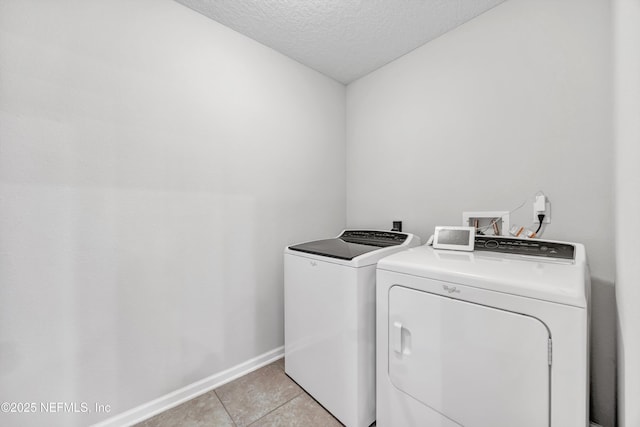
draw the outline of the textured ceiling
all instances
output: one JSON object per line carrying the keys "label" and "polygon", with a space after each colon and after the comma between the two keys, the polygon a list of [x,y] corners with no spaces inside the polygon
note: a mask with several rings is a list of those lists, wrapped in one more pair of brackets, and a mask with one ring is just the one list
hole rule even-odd
{"label": "textured ceiling", "polygon": [[345,84],[358,78],[403,55],[504,1],[500,0],[175,0],[224,25],[288,56]]}

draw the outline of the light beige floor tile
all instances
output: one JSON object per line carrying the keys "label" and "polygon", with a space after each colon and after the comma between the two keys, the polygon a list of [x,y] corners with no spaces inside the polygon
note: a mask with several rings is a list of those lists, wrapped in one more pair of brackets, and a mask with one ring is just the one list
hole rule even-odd
{"label": "light beige floor tile", "polygon": [[140,427],[173,427],[177,426],[184,427],[234,427],[233,422],[215,393],[212,391],[207,393],[157,415],[137,425]]}
{"label": "light beige floor tile", "polygon": [[251,427],[279,427],[283,426],[292,427],[339,427],[343,425],[313,399],[305,393],[303,393],[267,415],[255,422]]}
{"label": "light beige floor tile", "polygon": [[283,370],[285,369],[284,358],[281,358],[272,363],[278,366]]}
{"label": "light beige floor tile", "polygon": [[244,376],[215,390],[218,396],[235,423],[239,426],[246,426],[270,412],[302,393],[300,387],[287,377],[282,369],[274,364],[271,364]]}

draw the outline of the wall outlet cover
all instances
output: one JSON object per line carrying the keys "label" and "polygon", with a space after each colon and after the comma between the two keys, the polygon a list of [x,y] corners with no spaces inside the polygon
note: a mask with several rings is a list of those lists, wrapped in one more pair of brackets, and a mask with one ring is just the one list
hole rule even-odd
{"label": "wall outlet cover", "polygon": [[496,218],[500,218],[500,221],[497,221],[500,231],[500,235],[507,236],[509,231],[510,224],[509,219],[510,215],[509,211],[465,211],[462,215],[462,225],[474,227],[473,220],[478,219],[480,223],[480,228],[486,227],[489,235],[493,235],[493,230],[490,224]]}
{"label": "wall outlet cover", "polygon": [[[547,198],[545,205],[545,217],[543,221],[544,224],[548,224],[551,223],[551,214],[550,203]],[[533,212],[533,221],[534,225],[539,223],[538,216],[537,218],[538,213],[534,203]]]}

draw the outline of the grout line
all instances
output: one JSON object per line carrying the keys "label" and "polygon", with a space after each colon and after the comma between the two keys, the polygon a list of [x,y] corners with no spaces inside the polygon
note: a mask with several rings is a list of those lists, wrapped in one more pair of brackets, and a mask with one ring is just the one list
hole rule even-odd
{"label": "grout line", "polygon": [[221,404],[223,408],[229,417],[230,421],[231,420],[234,427],[237,427],[237,424],[227,408],[224,403],[220,397],[217,393],[217,389],[214,389],[213,391],[216,397]]}
{"label": "grout line", "polygon": [[[318,405],[330,416],[341,425],[344,426],[340,420],[339,420],[323,405],[319,402],[310,394],[303,390],[304,393],[310,398]],[[371,425],[375,425],[376,420],[375,422]]]}
{"label": "grout line", "polygon": [[[306,393],[295,381],[291,380],[289,376],[285,372],[283,367],[277,362],[281,359],[277,359],[277,360],[258,369],[254,371],[244,375],[228,383],[229,384],[247,376],[254,372],[257,372],[268,367],[269,366],[274,365],[277,370],[285,374],[287,378],[295,384],[299,389],[298,393],[293,396],[288,400],[279,405],[257,419],[253,421],[245,427],[249,427],[270,414],[275,411],[292,401],[294,399]],[[222,387],[226,384],[225,384],[213,390],[212,390],[219,401],[228,415],[232,422],[235,427],[239,426],[239,425],[231,414],[219,395],[218,396],[217,390]]]}
{"label": "grout line", "polygon": [[[272,365],[275,365],[275,369],[283,373],[284,373],[284,369],[281,367],[275,361],[245,375],[234,380],[227,384],[231,383],[247,376],[255,372],[258,372]],[[275,408],[265,414],[257,419],[246,425],[247,427],[255,423],[267,415],[281,407],[300,395],[304,391],[301,389],[299,393]],[[232,421],[235,427],[239,425],[231,415],[229,411],[220,397],[217,393],[217,389],[214,389],[213,391]]]}
{"label": "grout line", "polygon": [[284,368],[277,363],[280,359],[279,359],[272,363],[276,366],[279,370],[283,372],[288,379],[298,386],[299,392],[288,400],[284,402],[278,406],[274,408],[262,416],[250,423],[247,427],[249,427],[253,425],[265,417],[279,409],[306,392],[285,373]]}
{"label": "grout line", "polygon": [[279,409],[298,397],[302,395],[304,392],[302,389],[301,392],[294,396],[290,399],[273,409],[248,425],[247,427],[250,427],[265,417]]}
{"label": "grout line", "polygon": [[278,406],[273,409],[254,421],[250,423],[247,427],[249,427],[273,412],[284,406],[304,393],[306,393],[303,389],[298,386],[300,389],[300,391],[290,399],[284,402]]}

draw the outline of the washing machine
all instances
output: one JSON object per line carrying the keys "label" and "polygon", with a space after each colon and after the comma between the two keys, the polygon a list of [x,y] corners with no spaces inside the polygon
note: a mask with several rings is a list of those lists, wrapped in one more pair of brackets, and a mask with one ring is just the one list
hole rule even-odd
{"label": "washing machine", "polygon": [[590,279],[584,245],[560,242],[476,236],[473,252],[436,250],[426,245],[387,257],[377,265],[377,427],[584,427],[588,425],[589,379],[588,336]]}
{"label": "washing machine", "polygon": [[375,290],[376,264],[379,259],[420,244],[419,237],[407,233],[371,230],[345,230],[338,237],[289,246],[284,250],[285,322],[285,372],[347,427],[366,427],[375,421]]}

